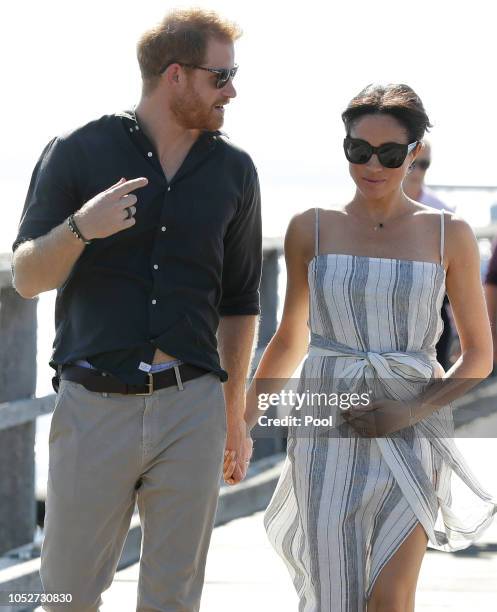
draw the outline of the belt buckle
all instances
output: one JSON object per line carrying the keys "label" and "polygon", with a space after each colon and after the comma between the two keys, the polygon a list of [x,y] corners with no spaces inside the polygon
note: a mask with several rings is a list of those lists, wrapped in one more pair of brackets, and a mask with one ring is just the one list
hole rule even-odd
{"label": "belt buckle", "polygon": [[145,383],[148,387],[148,392],[144,393],[137,393],[134,395],[139,396],[151,396],[154,391],[153,377],[152,373],[148,372],[147,375],[149,380]]}

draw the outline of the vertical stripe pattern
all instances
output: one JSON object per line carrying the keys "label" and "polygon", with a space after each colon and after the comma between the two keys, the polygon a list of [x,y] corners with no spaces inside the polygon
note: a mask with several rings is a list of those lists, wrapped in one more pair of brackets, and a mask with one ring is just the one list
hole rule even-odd
{"label": "vertical stripe pattern", "polygon": [[[424,527],[431,547],[445,552],[466,548],[488,527],[497,510],[497,500],[483,489],[454,444],[451,407],[447,406],[415,425],[383,438],[367,439],[352,435],[340,435],[337,426],[323,436],[319,428],[305,436],[290,427],[285,463],[277,486],[264,517],[264,524],[271,543],[285,562],[299,597],[299,612],[364,612],[375,582],[381,570],[418,523]],[[313,337],[335,346],[347,347],[352,356],[310,350],[302,369],[298,390],[334,392],[342,390],[346,376],[348,389],[356,392],[383,385],[379,371],[394,372],[406,393],[410,387],[410,363],[429,377],[433,371],[434,347],[442,331],[441,308],[445,292],[445,275],[443,264],[340,254],[315,255],[309,264],[310,312],[309,323]],[[416,361],[394,360],[395,353],[424,354],[426,358],[411,357]],[[384,354],[376,357],[377,369],[368,366],[360,355]],[[327,408],[311,406],[314,416],[326,416]]]}

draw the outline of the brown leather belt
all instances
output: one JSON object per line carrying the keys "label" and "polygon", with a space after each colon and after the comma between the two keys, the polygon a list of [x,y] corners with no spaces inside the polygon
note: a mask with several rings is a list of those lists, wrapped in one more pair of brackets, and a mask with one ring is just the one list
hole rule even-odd
{"label": "brown leather belt", "polygon": [[150,395],[156,390],[176,385],[182,388],[182,382],[194,379],[208,373],[208,370],[189,364],[184,364],[157,372],[147,374],[148,378],[147,382],[142,385],[131,385],[124,383],[114,376],[110,374],[103,373],[97,370],[75,365],[66,365],[62,367],[62,371],[60,375],[60,379],[73,381],[82,385],[88,390],[98,392],[140,395]]}

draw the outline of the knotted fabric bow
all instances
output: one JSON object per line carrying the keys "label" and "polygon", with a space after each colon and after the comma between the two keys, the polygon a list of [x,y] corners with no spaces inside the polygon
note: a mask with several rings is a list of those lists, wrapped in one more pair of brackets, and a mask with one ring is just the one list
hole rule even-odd
{"label": "knotted fabric bow", "polygon": [[433,374],[434,367],[430,361],[436,359],[435,350],[402,352],[398,351],[384,352],[364,351],[339,343],[312,332],[308,353],[308,357],[321,356],[351,357],[352,362],[341,370],[340,379],[362,381],[380,380],[391,393],[394,398],[401,399],[412,395],[412,383],[426,382]]}

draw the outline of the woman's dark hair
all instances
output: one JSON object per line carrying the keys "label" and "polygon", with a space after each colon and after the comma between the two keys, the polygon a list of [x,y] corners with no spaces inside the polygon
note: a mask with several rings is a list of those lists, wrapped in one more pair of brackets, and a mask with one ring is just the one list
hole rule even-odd
{"label": "woman's dark hair", "polygon": [[351,100],[342,115],[347,134],[352,126],[360,117],[370,114],[388,114],[394,117],[404,126],[408,133],[410,142],[422,140],[425,133],[432,126],[427,115],[422,102],[418,95],[408,86],[404,84],[390,84],[384,85],[370,84]]}

